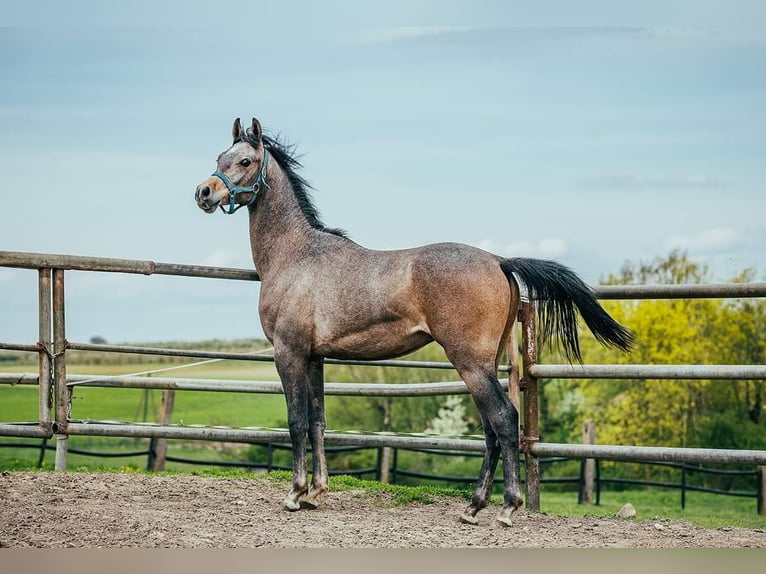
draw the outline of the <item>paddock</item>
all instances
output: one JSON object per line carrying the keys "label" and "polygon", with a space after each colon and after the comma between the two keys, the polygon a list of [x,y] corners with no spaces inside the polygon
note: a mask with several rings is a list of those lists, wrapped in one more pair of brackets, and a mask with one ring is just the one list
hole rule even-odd
{"label": "paddock", "polygon": [[730,528],[707,529],[682,521],[640,515],[638,519],[620,519],[613,517],[565,517],[521,510],[514,514],[514,526],[509,529],[492,520],[481,520],[477,526],[462,524],[456,520],[466,501],[455,497],[436,497],[429,503],[393,504],[389,497],[365,495],[352,490],[336,491],[315,511],[285,512],[276,503],[288,483],[252,478],[232,478],[134,473],[32,472],[9,472],[0,474],[0,548],[155,548],[628,548],[766,548],[766,535],[762,529]]}
{"label": "paddock", "polygon": [[[66,339],[65,274],[68,270],[211,278],[238,281],[259,281],[256,271],[136,260],[0,251],[0,266],[37,270],[38,275],[39,315],[39,339],[36,344],[0,342],[0,349],[34,352],[40,356],[37,377],[23,377],[17,373],[0,374],[0,383],[38,385],[39,416],[37,423],[0,423],[0,436],[56,438],[56,470],[67,470],[68,437],[75,435],[182,439],[253,443],[289,441],[287,429],[231,428],[83,421],[70,418],[71,390],[78,385],[254,393],[282,393],[279,382],[217,381],[169,378],[84,377],[66,374],[66,350],[79,350],[150,354],[207,359],[233,359],[245,361],[274,361],[269,354],[211,352],[72,342]],[[523,415],[520,446],[526,462],[526,508],[531,511],[540,510],[540,485],[539,458],[545,456],[626,461],[709,463],[733,463],[759,466],[766,465],[766,451],[546,443],[539,440],[538,381],[546,378],[735,380],[739,379],[766,380],[766,365],[570,365],[538,363],[534,301],[524,303],[519,314],[522,353],[518,354],[518,337],[512,336],[509,345],[509,363],[498,368],[511,399]],[[741,298],[766,296],[766,283],[743,284],[604,286],[593,289],[600,299]],[[411,434],[377,433],[362,429],[353,433],[327,433],[327,445],[407,448],[412,447],[454,451],[483,452],[483,440]],[[404,385],[327,383],[327,395],[407,397],[467,393],[463,382]],[[326,360],[330,363],[379,365],[403,368],[421,367],[451,369],[450,363],[393,360],[368,362]]]}

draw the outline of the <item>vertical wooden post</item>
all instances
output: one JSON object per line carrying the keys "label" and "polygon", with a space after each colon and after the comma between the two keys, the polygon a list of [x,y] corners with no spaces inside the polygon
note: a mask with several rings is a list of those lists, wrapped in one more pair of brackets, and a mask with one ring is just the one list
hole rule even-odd
{"label": "vertical wooden post", "polygon": [[[382,483],[391,483],[391,460],[392,452],[390,447],[382,447],[380,451],[380,474],[379,481]],[[383,417],[381,430],[388,433],[391,429],[391,421],[392,401],[390,396],[383,401]]]}
{"label": "vertical wooden post", "polygon": [[51,412],[53,400],[52,393],[53,388],[52,381],[52,344],[51,309],[52,305],[51,280],[51,270],[46,268],[38,270],[39,288],[39,333],[38,344],[40,349],[38,367],[39,411],[39,425],[48,433],[52,433],[52,425]]}
{"label": "vertical wooden post", "polygon": [[386,484],[391,482],[391,467],[392,451],[391,447],[381,447],[379,450],[379,474],[378,481]]}
{"label": "vertical wooden post", "polygon": [[[171,420],[174,403],[175,391],[171,389],[167,389],[162,391],[162,397],[159,418],[159,423],[164,426],[169,425]],[[154,443],[154,453],[151,471],[160,471],[165,470],[167,451],[168,439],[164,438],[158,438]]]}
{"label": "vertical wooden post", "polygon": [[[595,459],[585,459],[583,462],[583,468],[581,490],[581,494],[578,502],[581,504],[593,504],[594,500]],[[582,439],[582,443],[591,445],[595,444],[595,422],[590,419],[584,421],[583,426]]]}
{"label": "vertical wooden post", "polygon": [[56,444],[55,471],[63,471],[67,469],[68,447],[68,436],[67,431],[69,415],[70,391],[66,383],[66,356],[64,276],[64,269],[53,269],[52,301],[54,358],[53,363],[53,372],[55,399],[55,420]]}
{"label": "vertical wooden post", "polygon": [[758,466],[758,514],[762,515],[766,515],[766,466]]}
{"label": "vertical wooden post", "polygon": [[522,303],[521,315],[522,319],[522,348],[524,372],[523,377],[524,407],[524,435],[522,439],[524,448],[526,467],[526,508],[535,511],[540,511],[540,477],[539,458],[530,451],[533,444],[539,441],[539,429],[538,386],[537,379],[529,373],[529,368],[537,362],[537,336],[535,310],[534,303]]}

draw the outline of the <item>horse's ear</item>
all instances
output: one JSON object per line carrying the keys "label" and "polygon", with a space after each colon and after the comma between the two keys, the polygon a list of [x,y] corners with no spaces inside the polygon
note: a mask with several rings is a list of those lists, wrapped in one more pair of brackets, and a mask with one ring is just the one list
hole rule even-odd
{"label": "horse's ear", "polygon": [[242,124],[240,118],[235,118],[232,130],[232,135],[234,142],[243,139],[245,136],[245,131]]}
{"label": "horse's ear", "polygon": [[252,123],[250,128],[247,132],[255,139],[260,141],[262,136],[262,128],[260,122],[256,118],[252,118]]}

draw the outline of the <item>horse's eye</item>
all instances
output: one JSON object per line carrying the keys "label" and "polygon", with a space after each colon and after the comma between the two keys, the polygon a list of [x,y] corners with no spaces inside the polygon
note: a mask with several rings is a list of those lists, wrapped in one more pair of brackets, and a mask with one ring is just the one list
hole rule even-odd
{"label": "horse's eye", "polygon": [[242,160],[241,159],[240,165],[242,165],[244,167],[248,167],[252,163],[250,159],[246,158]]}

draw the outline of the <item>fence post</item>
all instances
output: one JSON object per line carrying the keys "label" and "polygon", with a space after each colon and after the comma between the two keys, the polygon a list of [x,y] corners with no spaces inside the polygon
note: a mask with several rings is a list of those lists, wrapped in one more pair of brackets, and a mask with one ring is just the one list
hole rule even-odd
{"label": "fence post", "polygon": [[[582,474],[578,504],[593,504],[594,500],[594,486],[595,464],[595,459],[584,459],[582,462]],[[591,445],[595,443],[595,421],[589,419],[584,421],[583,426],[582,443]]]}
{"label": "fence post", "polygon": [[391,479],[391,461],[392,451],[391,447],[381,447],[378,451],[378,466],[379,468],[377,480],[382,483],[389,483]]}
{"label": "fence post", "polygon": [[70,403],[70,390],[67,386],[66,375],[66,355],[64,277],[64,269],[53,269],[52,299],[53,333],[54,354],[53,359],[53,369],[55,400],[55,422],[56,442],[55,471],[64,471],[67,467],[69,437],[67,433]]}
{"label": "fence post", "polygon": [[39,329],[38,345],[40,350],[38,364],[39,414],[39,425],[50,434],[52,429],[51,411],[53,399],[52,394],[53,389],[52,382],[52,315],[51,268],[38,269],[39,297],[38,307]]}
{"label": "fence post", "polygon": [[525,455],[526,481],[526,508],[535,511],[540,511],[540,475],[539,458],[530,452],[530,447],[539,440],[538,401],[538,386],[536,377],[530,375],[529,368],[537,362],[537,335],[534,302],[522,303],[520,315],[522,324],[522,347],[524,371],[522,388],[524,392],[524,432],[522,440],[523,451]]}
{"label": "fence post", "polygon": [[[159,438],[150,445],[150,449],[151,471],[160,471],[165,470],[167,451],[168,439],[164,438]],[[170,424],[174,403],[175,391],[171,389],[163,390],[159,418],[159,423],[164,426]]]}
{"label": "fence post", "polygon": [[762,515],[766,514],[766,466],[758,466],[758,514]]}

